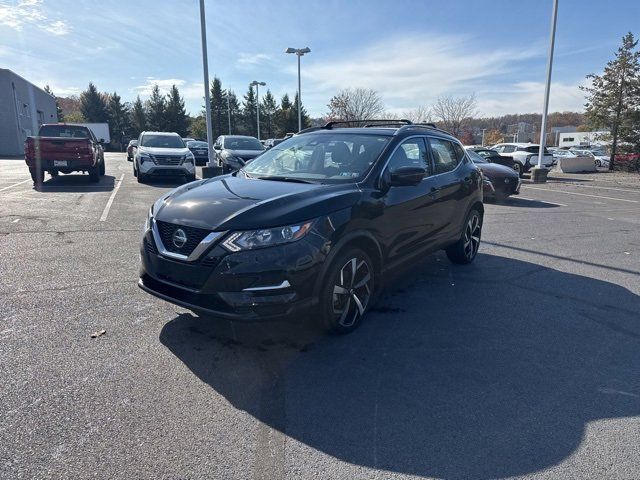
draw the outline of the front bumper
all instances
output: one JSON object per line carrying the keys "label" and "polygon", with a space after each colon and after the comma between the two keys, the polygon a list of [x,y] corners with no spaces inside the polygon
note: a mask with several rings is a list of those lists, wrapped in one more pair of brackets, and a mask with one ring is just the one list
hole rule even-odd
{"label": "front bumper", "polygon": [[233,253],[228,252],[218,244],[214,244],[198,258],[188,261],[174,259],[160,253],[164,247],[157,244],[150,229],[144,235],[141,247],[141,263],[139,287],[150,294],[198,313],[203,313],[232,320],[245,321],[270,320],[296,317],[316,303],[314,291],[325,256],[322,242],[317,235],[308,235],[299,241],[283,245]]}
{"label": "front bumper", "polygon": [[179,165],[157,165],[152,162],[147,161],[139,164],[139,172],[145,175],[152,176],[167,176],[194,175],[196,170],[195,165],[191,163],[187,163]]}
{"label": "front bumper", "polygon": [[488,184],[486,181],[483,185],[483,191],[484,197],[492,198],[499,197],[505,197],[519,194],[521,185],[521,179],[514,177],[499,177],[495,178],[490,178]]}

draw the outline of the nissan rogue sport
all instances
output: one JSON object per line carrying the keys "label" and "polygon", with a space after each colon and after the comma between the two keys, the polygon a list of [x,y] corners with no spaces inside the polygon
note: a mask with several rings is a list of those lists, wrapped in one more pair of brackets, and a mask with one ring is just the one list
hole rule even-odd
{"label": "nissan rogue sport", "polygon": [[338,128],[343,122],[331,122],[323,127],[308,129],[269,150],[231,174],[192,182],[174,189],[156,201],[149,210],[141,247],[140,287],[147,292],[200,314],[245,321],[290,317],[305,319],[304,312],[313,312],[328,330],[343,334],[357,328],[382,286],[387,272],[403,263],[419,260],[429,253],[443,248],[453,263],[472,263],[479,247],[483,218],[482,175],[455,137],[430,125],[378,121],[359,128]]}

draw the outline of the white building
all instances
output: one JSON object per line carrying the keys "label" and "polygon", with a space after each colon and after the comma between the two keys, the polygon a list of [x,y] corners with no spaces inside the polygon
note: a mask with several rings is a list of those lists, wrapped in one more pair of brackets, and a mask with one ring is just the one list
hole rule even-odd
{"label": "white building", "polygon": [[56,103],[54,97],[8,69],[0,69],[0,155],[22,155],[24,142],[27,136],[36,135],[41,124],[46,123],[57,123]]}
{"label": "white building", "polygon": [[559,142],[558,146],[561,147],[588,146],[596,144],[607,144],[611,142],[607,139],[610,135],[610,131],[595,131],[593,132],[568,132],[560,133]]}

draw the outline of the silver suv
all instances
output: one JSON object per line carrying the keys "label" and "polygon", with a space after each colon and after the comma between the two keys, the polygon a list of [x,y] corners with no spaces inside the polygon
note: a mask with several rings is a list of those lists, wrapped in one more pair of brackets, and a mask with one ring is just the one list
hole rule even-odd
{"label": "silver suv", "polygon": [[194,156],[177,133],[161,132],[142,132],[139,137],[138,144],[133,163],[133,172],[139,183],[152,176],[185,176],[188,182],[196,179],[195,161]]}

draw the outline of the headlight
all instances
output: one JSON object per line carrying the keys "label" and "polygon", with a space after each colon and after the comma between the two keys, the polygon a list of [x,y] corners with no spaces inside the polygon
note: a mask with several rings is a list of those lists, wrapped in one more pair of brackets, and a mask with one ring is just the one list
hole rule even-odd
{"label": "headlight", "polygon": [[153,158],[149,155],[144,153],[140,153],[139,155],[139,159],[140,163],[144,163],[146,161],[153,162]]}
{"label": "headlight", "polygon": [[303,238],[313,225],[314,220],[303,223],[289,226],[232,233],[222,244],[229,252],[267,247],[293,242]]}
{"label": "headlight", "polygon": [[185,155],[183,162],[186,163],[194,163],[195,161],[194,155],[191,153],[189,153]]}
{"label": "headlight", "polygon": [[149,229],[151,225],[151,221],[153,217],[153,205],[152,205],[148,212],[145,222],[144,229],[145,234]]}

